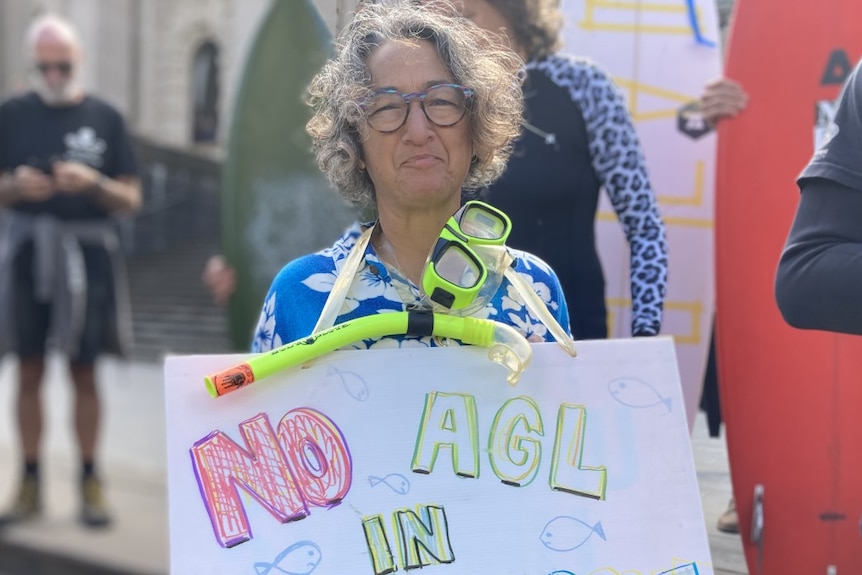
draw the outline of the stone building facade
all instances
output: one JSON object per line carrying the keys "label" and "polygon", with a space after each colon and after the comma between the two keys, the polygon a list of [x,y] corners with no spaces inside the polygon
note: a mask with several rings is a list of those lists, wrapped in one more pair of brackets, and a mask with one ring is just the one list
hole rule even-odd
{"label": "stone building facade", "polygon": [[[80,34],[86,58],[83,77],[84,86],[115,104],[124,113],[134,132],[152,141],[172,147],[195,148],[218,157],[223,150],[236,86],[254,34],[271,2],[298,2],[304,0],[0,0],[0,98],[27,88],[28,64],[24,46],[26,29],[33,16],[47,10],[59,13],[73,22]],[[339,28],[354,9],[359,0],[313,0],[332,33]]]}
{"label": "stone building facade", "polygon": [[[234,95],[249,46],[270,2],[298,2],[307,0],[0,0],[0,98],[26,88],[28,70],[24,50],[24,37],[28,24],[35,14],[48,10],[64,15],[79,29],[86,56],[84,85],[121,108],[135,133],[161,145],[197,150],[217,158],[223,153]],[[332,33],[342,27],[360,0],[313,0]],[[726,24],[733,0],[717,0],[722,22]]]}

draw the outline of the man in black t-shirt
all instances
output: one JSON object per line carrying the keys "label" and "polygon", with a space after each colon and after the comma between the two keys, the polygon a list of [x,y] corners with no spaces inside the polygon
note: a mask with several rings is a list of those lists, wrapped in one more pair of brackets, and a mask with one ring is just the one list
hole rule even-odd
{"label": "man in black t-shirt", "polygon": [[98,356],[107,351],[121,351],[129,330],[125,280],[121,272],[116,232],[110,218],[114,213],[135,211],[142,203],[136,165],[123,119],[112,106],[83,92],[80,86],[81,48],[73,28],[56,16],[45,16],[34,22],[27,34],[33,91],[0,104],[0,207],[7,208],[0,226],[0,353],[13,352],[19,356],[20,374],[17,417],[24,468],[23,479],[11,510],[0,517],[0,524],[17,522],[36,517],[41,510],[39,464],[42,429],[41,390],[47,339],[68,355],[75,390],[74,423],[82,463],[81,520],[88,526],[105,526],[109,521],[94,463],[100,416],[94,366]]}
{"label": "man in black t-shirt", "polygon": [[835,116],[812,159],[798,179],[801,194],[796,215],[779,264],[776,280],[776,299],[781,312],[790,325],[803,329],[814,329],[862,335],[862,75],[860,62],[848,79],[840,96]]}

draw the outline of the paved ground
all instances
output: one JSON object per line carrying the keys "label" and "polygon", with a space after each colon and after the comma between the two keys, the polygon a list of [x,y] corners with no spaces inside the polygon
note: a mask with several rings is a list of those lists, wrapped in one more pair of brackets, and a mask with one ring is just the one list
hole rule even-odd
{"label": "paved ground", "polygon": [[[58,364],[52,364],[45,395],[48,418],[46,433],[46,517],[31,525],[9,529],[0,534],[0,575],[164,575],[168,573],[167,509],[164,414],[162,366],[156,363],[123,363],[107,362],[101,368],[107,418],[103,441],[104,467],[109,478],[108,495],[117,517],[115,528],[101,532],[83,530],[75,521],[77,464],[71,455],[74,445],[67,426],[70,401],[69,386]],[[691,439],[716,575],[747,574],[738,536],[722,534],[714,529],[715,520],[725,508],[731,491],[724,440],[708,438],[704,420],[699,416]],[[6,505],[19,471],[12,415],[13,387],[11,379],[13,364],[8,360],[0,369],[0,505]]]}

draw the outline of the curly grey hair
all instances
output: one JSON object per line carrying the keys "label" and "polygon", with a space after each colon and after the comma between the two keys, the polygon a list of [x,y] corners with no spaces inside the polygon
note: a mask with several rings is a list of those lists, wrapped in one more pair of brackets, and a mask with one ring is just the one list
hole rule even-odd
{"label": "curly grey hair", "polygon": [[358,206],[371,207],[375,205],[374,187],[367,173],[361,169],[362,143],[369,132],[361,103],[371,92],[371,77],[367,61],[376,48],[388,41],[427,41],[435,47],[444,65],[452,74],[454,82],[471,88],[475,93],[470,102],[466,119],[470,122],[473,154],[469,171],[461,189],[469,193],[487,186],[502,174],[511,151],[511,143],[519,135],[523,101],[520,71],[523,62],[513,52],[495,46],[479,28],[459,16],[451,4],[422,5],[406,0],[381,4],[363,4],[339,38],[337,56],[330,60],[310,83],[308,101],[315,113],[307,125],[319,168],[348,202]]}

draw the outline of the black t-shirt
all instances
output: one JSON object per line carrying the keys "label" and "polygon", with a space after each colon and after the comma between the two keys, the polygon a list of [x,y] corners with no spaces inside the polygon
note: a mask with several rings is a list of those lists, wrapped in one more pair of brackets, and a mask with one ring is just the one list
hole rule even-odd
{"label": "black t-shirt", "polygon": [[840,96],[833,123],[828,127],[824,140],[810,162],[800,176],[799,181],[800,187],[807,178],[824,178],[857,190],[862,190],[862,71],[862,61],[860,61],[848,79]]}
{"label": "black t-shirt", "polygon": [[[0,172],[9,172],[24,164],[45,170],[55,161],[76,161],[92,167],[108,177],[131,176],[137,174],[137,167],[131,143],[122,116],[109,104],[93,96],[87,96],[78,104],[65,107],[51,107],[47,105],[33,92],[8,100],[0,106]],[[109,214],[91,198],[85,195],[57,193],[45,202],[18,202],[9,207],[15,210],[33,214],[48,214],[64,220],[103,219]]]}

